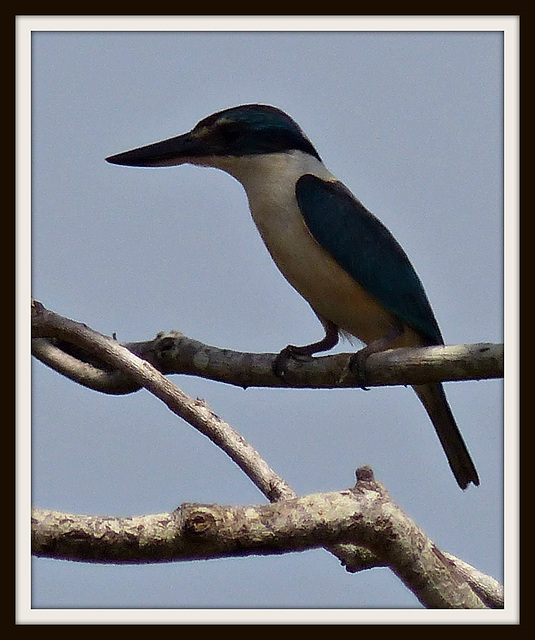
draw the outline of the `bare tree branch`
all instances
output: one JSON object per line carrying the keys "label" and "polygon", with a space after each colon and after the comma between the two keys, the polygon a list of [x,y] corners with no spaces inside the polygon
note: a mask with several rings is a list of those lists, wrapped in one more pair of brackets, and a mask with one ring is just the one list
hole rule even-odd
{"label": "bare tree branch", "polygon": [[[176,331],[158,334],[152,341],[122,344],[125,348],[147,361],[164,374],[184,374],[198,376],[242,387],[344,388],[361,386],[361,381],[347,368],[351,354],[339,354],[289,362],[284,381],[273,373],[273,362],[278,354],[251,354],[213,347],[187,337]],[[395,349],[371,355],[367,361],[366,386],[405,385],[436,381],[477,380],[503,377],[503,344],[480,343],[478,344]],[[91,389],[111,394],[132,393],[140,388],[132,379],[95,358],[94,353],[85,351],[76,342],[76,334],[59,330],[68,320],[56,314],[48,318],[46,329],[39,314],[34,314],[32,325],[33,334],[32,349],[34,356],[63,375]]]}
{"label": "bare tree branch", "polygon": [[444,554],[391,499],[384,487],[375,481],[369,467],[357,471],[357,484],[350,490],[310,495],[261,506],[232,506],[185,504],[171,513],[129,518],[101,518],[63,514],[36,509],[33,515],[33,546],[35,555],[83,561],[117,563],[136,563],[182,561],[199,559],[287,553],[343,543],[368,547],[384,566],[388,566],[416,596],[424,606],[434,608],[483,608],[503,606],[503,595],[500,586],[487,576],[486,600],[482,600],[472,586],[472,582],[482,583],[481,574],[455,558]]}
{"label": "bare tree branch", "polygon": [[478,597],[490,608],[504,608],[504,587],[496,579],[481,572],[462,560],[448,553],[442,553],[446,558],[455,565],[457,569],[465,578]]}

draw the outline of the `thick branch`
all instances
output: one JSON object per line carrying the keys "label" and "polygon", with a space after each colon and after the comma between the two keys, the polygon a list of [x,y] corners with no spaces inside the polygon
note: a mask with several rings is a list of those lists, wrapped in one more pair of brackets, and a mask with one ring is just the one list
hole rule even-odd
{"label": "thick branch", "polygon": [[[122,344],[128,350],[149,362],[162,373],[194,375],[242,387],[344,388],[361,386],[362,382],[350,372],[347,365],[352,354],[339,354],[300,361],[290,361],[284,381],[273,373],[273,363],[277,354],[255,354],[238,352],[210,346],[189,338],[175,331],[166,334],[161,333],[152,341]],[[367,386],[419,384],[423,382],[463,380],[477,380],[503,377],[503,345],[481,343],[469,345],[440,346],[398,349],[372,354],[367,361]],[[105,393],[118,394],[130,393],[140,388],[132,379],[95,358],[93,350],[85,351],[76,342],[76,333],[67,331],[69,320],[49,311],[46,329],[39,314],[34,314],[32,325],[32,351],[35,357],[65,376],[85,386]]]}
{"label": "thick branch", "polygon": [[286,500],[270,505],[240,507],[211,505],[185,504],[172,513],[130,518],[100,518],[62,514],[36,509],[33,515],[33,550],[36,555],[89,562],[132,563],[183,561],[198,559],[287,553],[313,548],[343,544],[366,546],[384,565],[389,566],[427,608],[480,608],[503,605],[499,585],[495,585],[493,601],[482,602],[470,585],[471,572],[464,563],[462,572],[453,558],[445,556],[415,523],[394,504],[383,487],[373,479],[371,470],[364,468],[358,471],[358,482],[352,490],[312,495]]}

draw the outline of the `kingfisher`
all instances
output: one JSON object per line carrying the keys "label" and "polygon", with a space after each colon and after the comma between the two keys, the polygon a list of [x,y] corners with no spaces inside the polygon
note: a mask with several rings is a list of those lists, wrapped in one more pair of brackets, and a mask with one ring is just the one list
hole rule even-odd
{"label": "kingfisher", "polygon": [[[246,104],[219,111],[204,118],[187,133],[105,158],[111,164],[138,167],[161,167],[188,164],[221,169],[237,179],[245,189],[252,218],[273,260],[285,278],[307,301],[323,326],[325,335],[321,340],[304,346],[287,345],[275,359],[274,372],[282,378],[289,359],[310,357],[333,348],[342,336],[355,337],[365,345],[351,360],[352,369],[364,380],[366,359],[372,353],[395,348],[445,344],[440,329],[421,281],[404,250],[383,223],[375,216],[327,169],[313,144],[294,120],[277,107],[261,104]],[[464,490],[471,483],[479,485],[478,474],[451,410],[441,383],[427,383],[412,386],[435,428],[458,485]]]}

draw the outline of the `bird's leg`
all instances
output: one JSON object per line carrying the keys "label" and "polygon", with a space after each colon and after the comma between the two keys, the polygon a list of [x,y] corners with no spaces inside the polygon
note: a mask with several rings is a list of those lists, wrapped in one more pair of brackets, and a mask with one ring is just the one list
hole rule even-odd
{"label": "bird's leg", "polygon": [[404,330],[402,323],[396,319],[384,336],[368,344],[363,348],[351,356],[349,363],[349,368],[355,375],[359,381],[360,385],[363,390],[368,390],[366,386],[366,363],[367,359],[371,354],[386,350],[390,347],[393,342],[403,334]]}
{"label": "bird's leg", "polygon": [[317,342],[307,345],[302,346],[288,345],[281,351],[275,359],[273,365],[273,372],[280,378],[284,378],[288,361],[292,359],[297,359],[301,357],[308,358],[316,353],[332,349],[338,343],[339,337],[338,328],[331,322],[322,320],[325,330],[325,335],[323,339]]}

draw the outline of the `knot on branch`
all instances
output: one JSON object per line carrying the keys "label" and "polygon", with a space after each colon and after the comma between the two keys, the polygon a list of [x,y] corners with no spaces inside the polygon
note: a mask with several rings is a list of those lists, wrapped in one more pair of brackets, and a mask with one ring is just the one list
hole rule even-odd
{"label": "knot on branch", "polygon": [[373,470],[370,466],[364,465],[356,469],[355,473],[356,477],[356,484],[351,489],[352,493],[373,492],[388,499],[389,499],[388,493],[382,484],[379,483],[375,478]]}
{"label": "knot on branch", "polygon": [[374,472],[372,468],[366,465],[358,468],[355,473],[357,481],[357,483],[365,483],[363,482],[370,483],[375,482]]}
{"label": "knot on branch", "polygon": [[182,525],[185,536],[191,541],[204,542],[217,534],[217,520],[211,508],[197,505],[185,505],[179,508],[182,513],[183,523]]}

